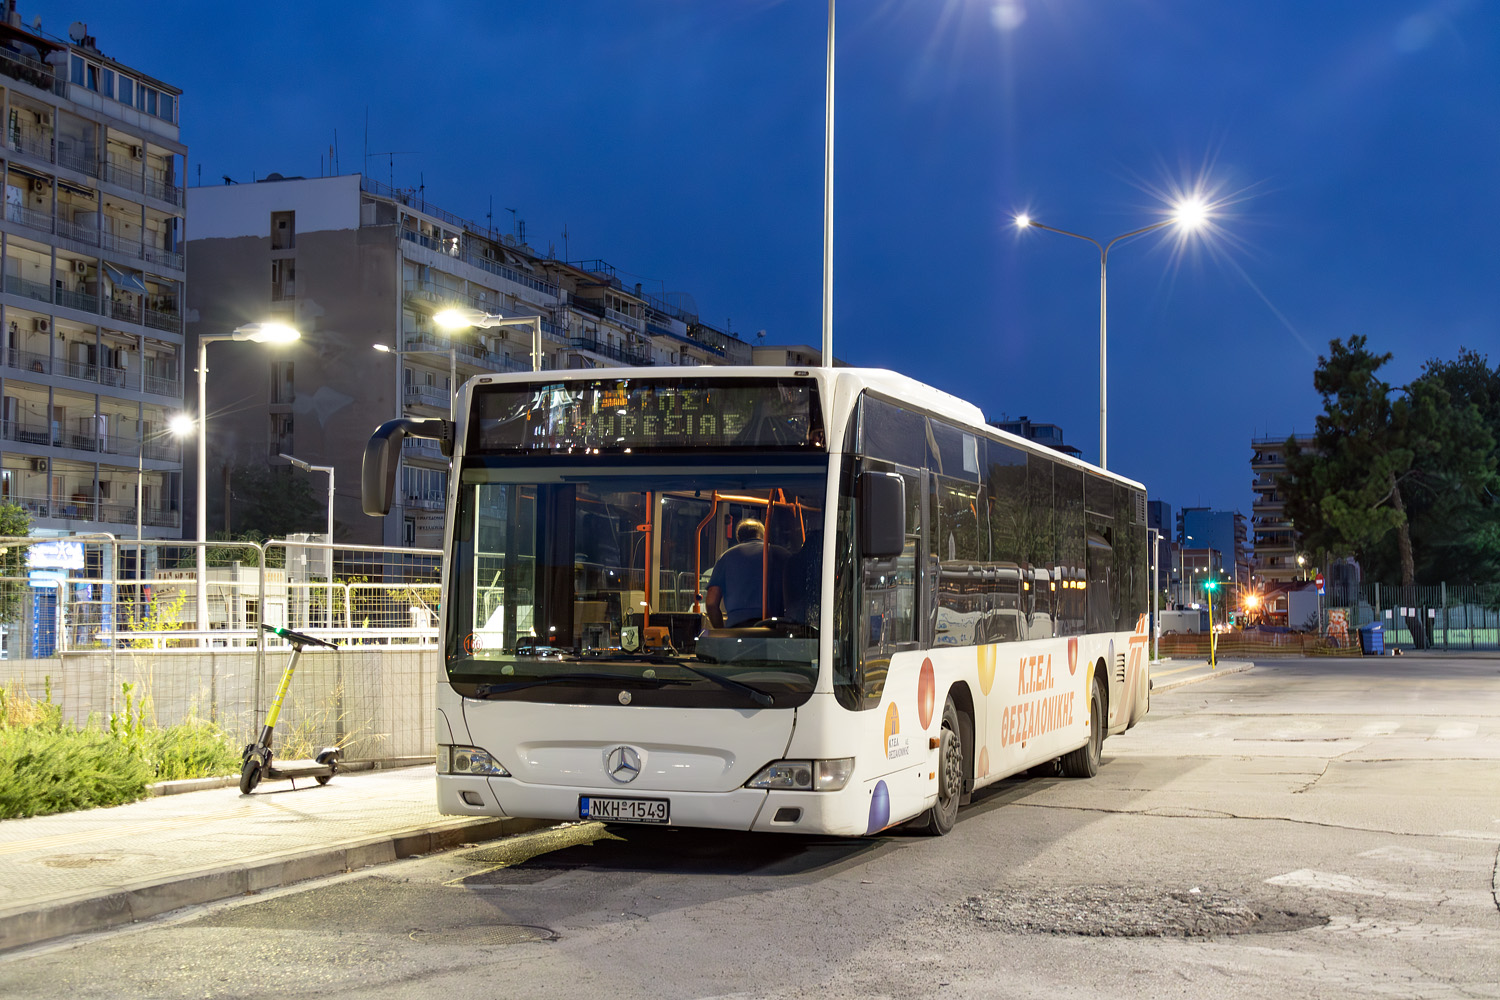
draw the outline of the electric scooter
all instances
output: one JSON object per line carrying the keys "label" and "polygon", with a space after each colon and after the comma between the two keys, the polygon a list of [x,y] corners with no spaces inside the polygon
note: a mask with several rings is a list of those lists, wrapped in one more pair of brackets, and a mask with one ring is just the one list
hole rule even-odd
{"label": "electric scooter", "polygon": [[266,722],[256,742],[247,745],[242,752],[243,762],[239,785],[242,794],[249,795],[263,777],[293,779],[293,789],[297,777],[313,777],[319,785],[324,785],[338,772],[338,762],[343,756],[342,748],[335,746],[322,748],[313,759],[274,762],[271,746],[273,730],[299,658],[305,645],[315,645],[338,650],[336,644],[287,629],[261,623],[261,628],[292,643],[292,654],[269,710]]}

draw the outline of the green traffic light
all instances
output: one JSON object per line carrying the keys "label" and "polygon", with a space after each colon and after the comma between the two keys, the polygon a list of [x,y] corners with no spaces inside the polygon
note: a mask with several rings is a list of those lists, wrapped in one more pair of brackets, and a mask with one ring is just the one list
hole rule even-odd
{"label": "green traffic light", "polygon": [[1218,585],[1218,581],[1210,579],[1211,580],[1206,581],[1204,585],[1206,590],[1212,591],[1216,590]]}

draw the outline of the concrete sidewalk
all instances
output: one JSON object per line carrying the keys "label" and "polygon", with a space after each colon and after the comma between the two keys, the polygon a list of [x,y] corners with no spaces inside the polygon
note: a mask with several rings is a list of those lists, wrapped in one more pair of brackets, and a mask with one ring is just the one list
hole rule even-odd
{"label": "concrete sidewalk", "polygon": [[[0,822],[0,951],[129,923],[171,911],[420,854],[550,826],[550,821],[448,818],[436,812],[431,763],[397,770],[342,772],[325,787],[312,782],[266,781],[250,796],[240,796],[236,784],[155,797],[123,806]],[[1155,693],[1251,668],[1251,663],[1163,660],[1151,669]]]}
{"label": "concrete sidewalk", "polygon": [[1187,685],[1208,680],[1214,677],[1246,671],[1254,667],[1250,661],[1219,659],[1213,667],[1206,659],[1177,659],[1165,658],[1151,665],[1152,691],[1158,693]]}
{"label": "concrete sidewalk", "polygon": [[125,924],[172,910],[549,825],[538,821],[443,817],[436,812],[433,769],[430,765],[399,770],[341,773],[324,787],[305,780],[263,782],[251,796],[240,796],[237,786],[154,797],[124,806],[5,821],[0,824],[0,951],[74,934]]}

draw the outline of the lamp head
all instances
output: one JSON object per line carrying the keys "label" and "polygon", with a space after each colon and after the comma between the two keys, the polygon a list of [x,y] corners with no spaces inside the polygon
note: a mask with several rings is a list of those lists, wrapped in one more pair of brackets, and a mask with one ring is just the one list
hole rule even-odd
{"label": "lamp head", "polygon": [[266,323],[252,323],[243,325],[233,330],[232,339],[239,341],[249,341],[261,343],[284,343],[298,340],[301,336],[299,331],[288,325],[276,321]]}
{"label": "lamp head", "polygon": [[447,330],[460,330],[474,326],[477,318],[484,315],[476,310],[465,308],[450,307],[437,312],[433,318],[435,323],[440,327]]}
{"label": "lamp head", "polygon": [[1175,205],[1172,220],[1181,228],[1189,231],[1200,227],[1208,221],[1209,215],[1209,205],[1199,196],[1195,195],[1181,200]]}
{"label": "lamp head", "polygon": [[193,433],[197,422],[190,416],[186,414],[176,414],[168,420],[168,430],[173,436],[184,437]]}
{"label": "lamp head", "polygon": [[1030,227],[1033,221],[1028,214],[1023,213],[1015,216],[1014,223],[1017,228],[1024,229]]}

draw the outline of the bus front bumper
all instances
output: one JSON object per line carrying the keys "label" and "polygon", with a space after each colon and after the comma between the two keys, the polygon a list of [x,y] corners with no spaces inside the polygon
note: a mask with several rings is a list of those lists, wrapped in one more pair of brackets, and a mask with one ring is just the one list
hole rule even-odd
{"label": "bus front bumper", "polygon": [[512,778],[492,778],[470,775],[438,775],[437,790],[439,812],[448,816],[494,816],[579,822],[583,797],[667,800],[667,826],[848,836],[862,836],[867,832],[869,812],[868,798],[855,783],[840,792],[775,791],[741,788],[724,792],[684,792],[621,787],[589,789],[580,787],[527,784]]}

